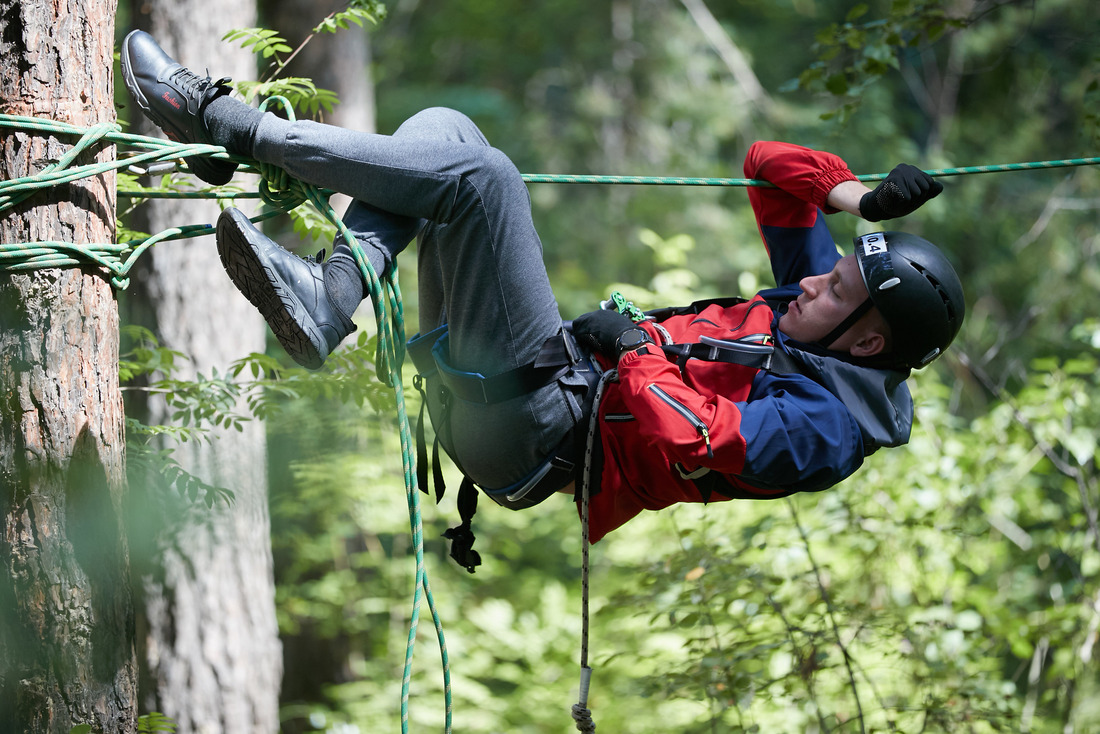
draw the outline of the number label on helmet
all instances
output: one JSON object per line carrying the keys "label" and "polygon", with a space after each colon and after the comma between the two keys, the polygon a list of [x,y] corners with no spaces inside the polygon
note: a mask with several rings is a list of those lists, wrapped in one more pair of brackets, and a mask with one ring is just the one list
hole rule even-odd
{"label": "number label on helmet", "polygon": [[883,254],[887,253],[887,246],[886,239],[881,232],[872,234],[862,235],[859,239],[860,245],[863,249],[863,256],[866,257]]}

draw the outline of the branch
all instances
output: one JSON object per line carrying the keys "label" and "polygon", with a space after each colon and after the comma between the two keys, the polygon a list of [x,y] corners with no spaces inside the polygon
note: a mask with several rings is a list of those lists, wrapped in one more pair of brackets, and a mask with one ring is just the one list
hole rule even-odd
{"label": "branch", "polygon": [[860,731],[866,734],[866,730],[863,710],[852,664],[854,659],[841,637],[839,626],[836,621],[835,608],[821,576],[820,569],[813,556],[808,536],[799,518],[794,504],[789,497],[785,501],[806,549],[808,559],[811,565],[819,589],[825,602],[827,615],[837,644],[842,652],[855,702],[857,707]]}
{"label": "branch", "polygon": [[957,351],[956,358],[968,370],[998,399],[1011,409],[1015,420],[1025,429],[1037,448],[1051,463],[1055,470],[1074,481],[1077,485],[1090,532],[1097,550],[1100,550],[1100,517],[1090,498],[1091,483],[1080,468],[1072,465],[1055,451],[1054,447],[1042,440],[1028,418],[1022,413],[1008,394],[994,383],[990,377],[978,366],[971,361],[965,352]]}
{"label": "branch", "polygon": [[773,104],[769,96],[759,81],[744,55],[706,6],[704,0],[681,0],[683,4],[707,40],[731,73],[747,99],[767,114],[770,110]]}

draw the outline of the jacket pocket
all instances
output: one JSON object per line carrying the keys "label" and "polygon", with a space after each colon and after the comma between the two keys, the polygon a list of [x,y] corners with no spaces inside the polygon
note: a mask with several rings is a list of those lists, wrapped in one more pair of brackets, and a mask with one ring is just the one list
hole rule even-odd
{"label": "jacket pocket", "polygon": [[705,444],[708,457],[713,458],[714,454],[711,447],[709,429],[705,422],[694,413],[690,408],[674,398],[656,384],[650,384],[646,388],[660,400],[670,407],[697,431]]}

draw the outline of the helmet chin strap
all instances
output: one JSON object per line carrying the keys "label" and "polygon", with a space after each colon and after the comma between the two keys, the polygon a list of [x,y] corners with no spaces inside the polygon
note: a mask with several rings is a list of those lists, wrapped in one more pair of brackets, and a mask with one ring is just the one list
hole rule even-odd
{"label": "helmet chin strap", "polygon": [[864,302],[855,308],[853,312],[846,317],[843,321],[824,337],[816,342],[816,344],[828,350],[830,345],[836,341],[842,336],[861,318],[873,307],[873,302],[869,296]]}

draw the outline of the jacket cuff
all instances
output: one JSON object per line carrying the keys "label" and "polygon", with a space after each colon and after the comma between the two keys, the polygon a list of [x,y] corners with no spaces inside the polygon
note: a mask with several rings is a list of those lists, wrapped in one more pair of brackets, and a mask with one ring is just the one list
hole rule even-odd
{"label": "jacket cuff", "polygon": [[828,214],[837,213],[840,209],[827,205],[828,195],[836,186],[847,181],[858,181],[857,177],[846,167],[826,170],[822,171],[814,183],[812,191],[813,203]]}

